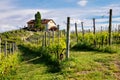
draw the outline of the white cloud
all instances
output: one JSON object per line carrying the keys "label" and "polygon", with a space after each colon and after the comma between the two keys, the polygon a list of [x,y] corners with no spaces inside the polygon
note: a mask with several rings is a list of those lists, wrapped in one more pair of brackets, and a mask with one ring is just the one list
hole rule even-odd
{"label": "white cloud", "polygon": [[79,0],[77,4],[81,6],[86,6],[88,2],[87,0],[80,0],[80,2]]}
{"label": "white cloud", "polygon": [[10,1],[12,0],[1,0],[0,3],[0,12],[6,11],[12,9],[16,8],[14,7],[16,6],[12,5],[11,6],[12,2],[14,2],[14,0]]}
{"label": "white cloud", "polygon": [[2,24],[0,28],[0,32],[8,31],[18,29],[20,28],[12,25],[6,24]]}
{"label": "white cloud", "polygon": [[118,18],[113,18],[113,21],[118,21],[120,24],[120,17],[116,17]]}
{"label": "white cloud", "polygon": [[107,18],[101,19],[103,18],[99,19],[96,19],[96,22],[100,23],[107,22],[110,20]]}

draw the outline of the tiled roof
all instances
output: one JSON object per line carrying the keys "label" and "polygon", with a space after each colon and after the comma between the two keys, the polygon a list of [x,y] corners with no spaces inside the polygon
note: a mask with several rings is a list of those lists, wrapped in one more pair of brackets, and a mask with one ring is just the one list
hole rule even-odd
{"label": "tiled roof", "polygon": [[[47,24],[50,20],[53,20],[51,19],[42,19],[41,23],[43,24]],[[28,24],[34,24],[35,22],[35,20],[31,20],[26,23]]]}
{"label": "tiled roof", "polygon": [[42,19],[41,23],[43,24],[47,24],[51,19]]}
{"label": "tiled roof", "polygon": [[34,24],[35,22],[35,20],[31,20],[26,23],[28,24]]}

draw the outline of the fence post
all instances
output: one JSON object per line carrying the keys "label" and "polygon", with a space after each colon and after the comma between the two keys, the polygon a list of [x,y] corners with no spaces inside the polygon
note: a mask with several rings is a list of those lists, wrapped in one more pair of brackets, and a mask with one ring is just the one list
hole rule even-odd
{"label": "fence post", "polygon": [[7,55],[7,41],[5,41],[5,46],[4,51],[6,57]]}
{"label": "fence post", "polygon": [[18,49],[17,44],[14,42],[15,51],[19,50]]}
{"label": "fence post", "polygon": [[57,25],[58,29],[58,45],[60,42],[60,36],[59,25]]}
{"label": "fence post", "polygon": [[69,56],[70,44],[70,17],[67,17],[67,35],[66,48],[66,57],[68,60]]}
{"label": "fence post", "polygon": [[104,43],[104,36],[103,35],[101,41],[102,43],[101,44],[103,49]]}
{"label": "fence post", "polygon": [[[118,34],[120,34],[120,25],[118,25]],[[118,40],[119,42],[120,38],[118,35]]]}
{"label": "fence post", "polygon": [[[57,25],[58,31],[58,35],[57,33],[58,39],[58,46],[60,43],[60,34],[59,29],[59,25]],[[59,54],[59,49],[58,47],[57,56],[57,58],[58,60],[60,55]]]}
{"label": "fence post", "polygon": [[63,32],[64,36],[66,36],[66,32],[64,28]]}
{"label": "fence post", "polygon": [[54,29],[52,32],[52,43],[54,43]]}
{"label": "fence post", "polygon": [[50,45],[50,37],[51,39],[50,30],[48,33],[48,45]]}
{"label": "fence post", "polygon": [[90,33],[91,32],[89,28],[88,32]]}
{"label": "fence post", "polygon": [[59,34],[61,38],[61,31],[59,29]]}
{"label": "fence post", "polygon": [[75,30],[76,34],[77,44],[78,42],[78,36],[77,27],[77,23],[75,23]]}
{"label": "fence post", "polygon": [[2,52],[1,41],[1,37],[0,40],[0,54]]}
{"label": "fence post", "polygon": [[42,33],[43,35],[42,42],[42,46],[43,48],[45,44],[44,37],[44,32]]}
{"label": "fence post", "polygon": [[13,41],[12,46],[12,52],[14,55],[15,46],[14,48],[15,45]]}
{"label": "fence post", "polygon": [[47,45],[47,41],[46,36],[47,38],[47,32],[45,30],[45,48]]}
{"label": "fence post", "polygon": [[94,40],[94,46],[96,46],[96,42],[95,38],[96,34],[95,36],[96,31],[95,24],[95,18],[93,18],[93,28]]}
{"label": "fence post", "polygon": [[110,9],[109,22],[109,28],[108,32],[109,36],[108,37],[108,42],[110,46],[111,44],[111,33],[112,21],[112,9]]}
{"label": "fence post", "polygon": [[101,28],[101,34],[103,30],[103,29],[102,25]]}
{"label": "fence post", "polygon": [[120,25],[118,25],[118,33],[120,33]]}
{"label": "fence post", "polygon": [[82,36],[84,40],[84,33],[83,22],[81,22],[82,32]]}
{"label": "fence post", "polygon": [[11,42],[9,45],[9,52],[11,55]]}

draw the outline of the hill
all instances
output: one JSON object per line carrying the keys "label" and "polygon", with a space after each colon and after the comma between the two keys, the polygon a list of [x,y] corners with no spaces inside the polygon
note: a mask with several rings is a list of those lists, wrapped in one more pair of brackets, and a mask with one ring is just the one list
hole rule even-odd
{"label": "hill", "polygon": [[[71,34],[71,44],[70,57],[67,61],[65,58],[65,51],[61,52],[63,51],[61,50],[65,48],[65,43],[66,39],[65,38],[64,33],[61,33],[60,42],[58,47],[58,36],[57,32],[53,33],[51,31],[51,35],[49,36],[49,33],[47,33],[47,37],[48,35],[50,38],[50,41],[48,37],[46,40],[47,41],[45,44],[45,40],[43,35],[46,33],[42,32],[34,32],[22,30],[17,30],[15,31],[6,32],[1,34],[0,35],[3,40],[13,40],[17,43],[18,47],[18,51],[20,56],[20,63],[15,66],[15,72],[10,75],[6,75],[8,76],[4,78],[2,78],[3,80],[7,79],[14,80],[56,80],[107,80],[119,80],[120,70],[120,49],[119,44],[116,44],[116,48],[118,48],[118,52],[116,53],[112,52],[114,53],[103,52],[95,50],[90,50],[85,47],[87,49],[80,49],[81,45],[83,47],[84,45],[79,44],[79,46],[76,46],[75,38],[75,34]],[[64,54],[64,58],[61,60],[59,60],[58,55],[58,54],[62,54],[60,53]],[[92,45],[86,45],[90,47]],[[54,39],[53,36],[52,36],[54,33]],[[44,45],[47,44],[47,47]],[[115,46],[114,44],[111,46]],[[78,49],[73,49],[76,48]]]}

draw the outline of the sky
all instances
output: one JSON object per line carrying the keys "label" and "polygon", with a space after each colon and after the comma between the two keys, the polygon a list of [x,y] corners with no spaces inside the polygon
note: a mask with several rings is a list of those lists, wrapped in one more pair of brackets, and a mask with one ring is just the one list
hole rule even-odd
{"label": "sky", "polygon": [[67,17],[70,17],[71,21],[70,20],[71,26],[71,30],[74,30],[74,23],[76,22],[78,25],[78,29],[81,30],[81,22],[84,22],[84,28],[86,29],[90,29],[94,28],[92,26],[93,24],[92,19],[95,18],[96,20],[96,26],[99,30],[102,25],[104,29],[105,28],[108,26],[109,16],[109,9],[112,9],[113,11],[112,22],[113,28],[118,26],[120,23],[120,0],[0,0],[0,32],[3,32],[12,30],[19,29],[25,26],[27,26],[27,22],[32,19],[34,19],[34,16],[37,11],[39,11],[40,12],[43,19],[53,19],[56,23],[60,25],[60,29],[66,29],[66,25]]}

